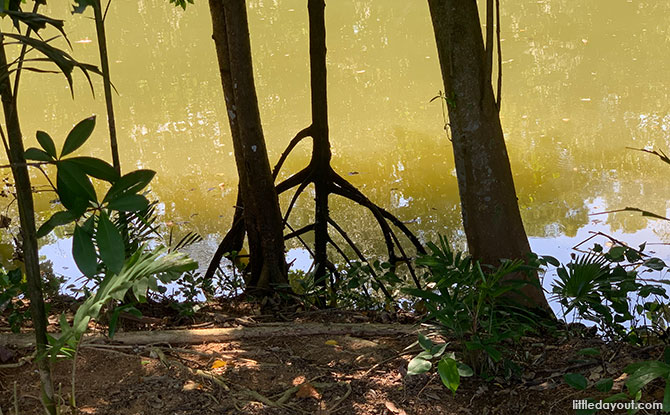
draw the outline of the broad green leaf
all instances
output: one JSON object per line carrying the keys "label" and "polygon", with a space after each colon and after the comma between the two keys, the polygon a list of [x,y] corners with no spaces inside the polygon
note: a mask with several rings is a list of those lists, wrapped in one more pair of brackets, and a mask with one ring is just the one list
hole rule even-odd
{"label": "broad green leaf", "polygon": [[543,259],[549,264],[556,267],[560,266],[560,263],[555,257],[551,256],[542,256]]}
{"label": "broad green leaf", "polygon": [[444,358],[439,361],[438,366],[438,372],[443,384],[450,390],[455,393],[458,388],[460,384],[460,377],[456,360],[449,358]]}
{"label": "broad green leaf", "polygon": [[595,388],[599,391],[604,392],[608,392],[612,389],[613,385],[613,379],[611,378],[603,378],[605,379],[601,379],[595,383]]}
{"label": "broad green leaf", "polygon": [[472,368],[464,363],[459,362],[457,363],[458,371],[459,375],[462,377],[470,377],[474,375],[474,372]]}
{"label": "broad green leaf", "polygon": [[431,369],[432,365],[433,364],[429,361],[422,358],[416,357],[409,361],[407,373],[409,375],[416,375],[421,374],[427,372]]}
{"label": "broad green leaf", "polygon": [[656,271],[660,271],[664,269],[667,265],[664,262],[664,261],[659,258],[650,258],[643,263],[643,267],[644,266],[651,269]]}
{"label": "broad green leaf", "polygon": [[89,205],[89,201],[97,201],[97,196],[90,180],[82,170],[76,164],[66,161],[57,163],[57,192],[62,203],[67,209],[79,214],[83,213]]}
{"label": "broad green leaf", "polygon": [[44,151],[34,147],[32,147],[25,150],[24,157],[28,160],[42,161],[47,162],[52,161],[51,156]]}
{"label": "broad green leaf", "polygon": [[73,152],[83,145],[89,138],[95,126],[95,116],[92,116],[81,121],[71,130],[66,139],[61,152],[61,158]]}
{"label": "broad green leaf", "polygon": [[120,176],[112,166],[103,160],[91,157],[81,156],[83,157],[76,157],[68,158],[67,161],[74,163],[87,174],[93,177],[112,183],[119,179]]}
{"label": "broad green leaf", "polygon": [[637,394],[645,386],[652,381],[658,378],[667,378],[670,374],[670,365],[659,361],[646,361],[631,374],[626,382],[626,386],[629,390],[631,394]]}
{"label": "broad green leaf", "polygon": [[94,276],[97,272],[97,257],[95,247],[91,235],[79,226],[77,225],[75,228],[73,237],[72,248],[73,257],[78,267],[83,274],[89,277]]}
{"label": "broad green leaf", "polygon": [[565,382],[572,387],[578,390],[582,390],[586,389],[588,385],[588,381],[583,375],[576,373],[568,373],[563,376]]}
{"label": "broad green leaf", "polygon": [[440,357],[444,352],[446,350],[447,344],[448,343],[441,343],[443,344],[439,344],[433,345],[429,353],[436,357]]}
{"label": "broad green leaf", "polygon": [[55,159],[57,155],[55,144],[53,140],[46,132],[42,131],[37,131],[36,136],[38,142],[44,151],[48,154]]}
{"label": "broad green leaf", "polygon": [[151,170],[136,170],[123,176],[112,185],[103,200],[103,202],[109,202],[120,197],[121,196],[129,194],[134,194],[138,192],[148,185],[155,175],[155,172]]}
{"label": "broad green leaf", "polygon": [[37,237],[40,238],[45,236],[51,232],[55,227],[70,223],[76,220],[78,216],[73,213],[69,211],[61,211],[55,213],[45,222],[41,225],[37,232]]}
{"label": "broad green leaf", "polygon": [[104,263],[113,273],[118,274],[123,267],[125,256],[125,250],[123,240],[121,234],[111,221],[105,212],[101,212],[96,233],[96,240],[101,258]]}
{"label": "broad green leaf", "polygon": [[150,278],[143,278],[136,281],[132,288],[133,293],[138,302],[142,303],[146,302],[147,292],[149,288]]}
{"label": "broad green leaf", "polygon": [[613,261],[618,261],[623,260],[623,256],[626,249],[625,247],[621,246],[613,246],[608,252],[608,254]]}
{"label": "broad green leaf", "polygon": [[108,206],[108,208],[113,210],[127,212],[136,212],[141,211],[147,208],[150,202],[144,196],[136,194],[127,194],[111,201]]}
{"label": "broad green leaf", "polygon": [[497,349],[489,345],[484,344],[486,345],[483,345],[483,348],[489,356],[495,362],[499,362],[502,358],[502,352],[501,352]]}
{"label": "broad green leaf", "polygon": [[418,340],[419,344],[424,350],[429,351],[431,350],[433,346],[433,342],[423,334],[419,332],[418,336]]}

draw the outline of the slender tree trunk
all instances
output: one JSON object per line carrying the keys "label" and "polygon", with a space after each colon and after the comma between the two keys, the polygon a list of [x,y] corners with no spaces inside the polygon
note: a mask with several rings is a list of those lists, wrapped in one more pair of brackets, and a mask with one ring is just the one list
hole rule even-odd
{"label": "slender tree trunk", "polygon": [[4,113],[7,132],[7,139],[9,150],[7,155],[10,163],[15,183],[20,220],[24,261],[28,286],[31,315],[35,332],[38,359],[36,361],[40,375],[42,390],[42,401],[48,414],[56,414],[53,386],[49,361],[45,357],[47,341],[46,334],[46,318],[39,265],[38,248],[34,215],[34,209],[30,179],[27,168],[19,120],[15,101],[9,76],[3,37],[0,33],[0,90],[0,94]]}
{"label": "slender tree trunk", "polygon": [[[476,258],[487,264],[498,264],[500,259],[525,259],[530,248],[521,218],[499,115],[490,80],[490,59],[485,52],[476,0],[428,0],[433,24],[449,110],[449,117],[464,226],[470,252]],[[536,277],[522,290],[532,305],[550,310]],[[488,46],[492,49],[492,38]]]}
{"label": "slender tree trunk", "polygon": [[315,241],[314,249],[316,269],[315,280],[320,281],[322,286],[326,286],[327,245],[329,240],[328,229],[328,220],[329,214],[328,199],[330,191],[330,164],[332,156],[329,138],[327,96],[326,41],[325,16],[325,0],[308,0],[309,29],[310,73],[312,124],[311,129],[313,140],[313,150],[311,162],[313,166],[313,180],[315,188],[315,218],[314,231]]}
{"label": "slender tree trunk", "polygon": [[245,0],[209,0],[213,26],[213,38],[215,43],[226,104],[240,183],[239,187],[244,209],[244,222],[249,244],[251,275],[247,283],[247,292],[269,292],[272,284],[284,284],[288,281],[284,250],[283,223],[273,177],[269,163],[260,117],[254,81],[248,25]]}
{"label": "slender tree trunk", "polygon": [[103,13],[100,0],[94,0],[93,5],[98,43],[103,81],[106,106],[111,149],[113,165],[117,173],[121,174],[120,161],[118,149],[114,110],[112,96],[110,74],[107,46]]}

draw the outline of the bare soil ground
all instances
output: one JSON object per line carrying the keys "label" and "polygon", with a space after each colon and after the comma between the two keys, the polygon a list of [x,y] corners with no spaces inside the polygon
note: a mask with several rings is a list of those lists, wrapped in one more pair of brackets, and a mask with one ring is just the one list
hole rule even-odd
{"label": "bare soil ground", "polygon": [[[292,313],[263,316],[248,305],[209,308],[191,320],[191,327],[237,327],[242,331],[263,326],[271,321],[285,321],[297,326],[307,323],[364,325],[373,322],[404,328],[394,335],[370,338],[347,335],[291,335],[290,331],[253,339],[191,345],[169,344],[119,345],[112,341],[82,346],[76,361],[76,406],[81,414],[137,415],[236,414],[356,414],[505,415],[530,414],[553,415],[574,414],[572,400],[588,397],[603,398],[593,389],[577,392],[563,382],[563,373],[580,372],[592,381],[605,377],[616,378],[614,394],[623,388],[622,368],[634,361],[659,357],[662,345],[635,349],[622,345],[608,345],[597,339],[581,337],[575,334],[548,338],[530,337],[511,347],[515,349],[520,372],[508,378],[498,377],[488,380],[475,377],[464,379],[455,396],[445,388],[436,374],[406,376],[407,363],[413,354],[405,349],[416,341],[416,335],[407,333],[407,324],[419,324],[409,317],[400,318],[383,313],[361,313],[333,310],[309,313]],[[25,359],[31,350],[3,348],[0,370],[0,406],[3,414],[13,414],[16,404],[20,414],[40,414],[39,379],[33,364]],[[152,322],[125,321],[125,330],[145,329],[150,339],[151,330],[190,325],[165,311],[155,310]],[[63,359],[55,364],[53,371],[59,394],[66,401],[71,389],[73,361]],[[651,389],[645,400],[662,401],[663,384]],[[578,352],[587,347],[600,350],[600,356],[588,357]],[[8,338],[5,322],[1,321],[3,337]]]}

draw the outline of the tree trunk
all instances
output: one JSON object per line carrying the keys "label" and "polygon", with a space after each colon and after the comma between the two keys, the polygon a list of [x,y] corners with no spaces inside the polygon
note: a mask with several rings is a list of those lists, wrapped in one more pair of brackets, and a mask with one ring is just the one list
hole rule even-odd
{"label": "tree trunk", "polygon": [[325,0],[308,0],[309,26],[310,76],[312,122],[311,129],[313,140],[312,164],[313,180],[315,188],[314,258],[315,264],[315,280],[320,282],[321,286],[326,287],[327,244],[329,240],[328,227],[329,208],[328,203],[330,180],[331,160],[332,156],[329,138],[327,99],[326,39],[325,18]]}
{"label": "tree trunk", "polygon": [[119,175],[121,174],[120,162],[117,139],[114,110],[111,86],[109,63],[106,38],[104,17],[100,0],[95,0],[92,4],[94,12],[99,52],[100,57],[106,106],[112,158],[114,168]]}
{"label": "tree trunk", "polygon": [[285,284],[288,280],[284,249],[283,224],[277,194],[275,189],[262,129],[254,81],[246,7],[245,0],[209,0],[213,26],[213,38],[215,43],[230,126],[240,185],[239,187],[244,209],[244,222],[248,239],[250,256],[250,277],[247,283],[247,292],[270,293],[272,284]]}
{"label": "tree trunk", "polygon": [[46,319],[45,308],[42,291],[42,284],[39,266],[38,246],[36,232],[31,184],[24,155],[24,149],[21,130],[15,101],[9,77],[7,59],[4,47],[4,38],[0,33],[0,91],[4,113],[7,132],[8,156],[15,184],[21,229],[22,244],[30,304],[30,311],[35,331],[36,347],[38,358],[36,362],[39,371],[42,389],[42,401],[48,414],[55,414],[56,410],[54,398],[54,393],[49,362],[45,355],[47,342],[46,331]]}
{"label": "tree trunk", "polygon": [[[482,34],[476,0],[428,0],[434,29],[449,112],[449,117],[465,233],[471,255],[486,264],[497,265],[500,259],[525,259],[530,249],[519,211],[512,175],[499,116],[499,110],[495,101]],[[539,280],[535,276],[523,290],[528,302],[534,306],[549,310],[549,306],[539,285]]]}

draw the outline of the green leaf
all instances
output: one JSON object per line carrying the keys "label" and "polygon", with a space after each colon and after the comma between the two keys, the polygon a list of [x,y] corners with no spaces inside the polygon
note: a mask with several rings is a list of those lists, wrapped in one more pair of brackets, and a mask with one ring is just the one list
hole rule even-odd
{"label": "green leaf", "polygon": [[432,347],[429,353],[436,357],[440,357],[444,352],[447,346],[447,343],[443,343],[441,344],[437,344]]}
{"label": "green leaf", "polygon": [[577,373],[568,373],[563,376],[565,382],[572,387],[578,390],[583,390],[587,388],[588,382],[586,378],[582,375]]}
{"label": "green leaf", "polygon": [[108,208],[113,210],[127,212],[136,212],[141,211],[147,208],[150,202],[144,196],[136,194],[128,194],[113,200],[109,202]]}
{"label": "green leaf", "polygon": [[138,192],[148,185],[155,175],[155,172],[151,170],[136,170],[123,176],[112,185],[102,202],[109,202],[122,196],[129,194],[134,194]]}
{"label": "green leaf", "polygon": [[113,338],[116,331],[119,315],[120,317],[121,312],[125,312],[130,314],[136,317],[141,318],[143,313],[131,304],[127,304],[115,308],[112,313],[108,325],[108,337]]}
{"label": "green leaf", "polygon": [[419,357],[416,357],[409,361],[407,373],[409,375],[416,375],[428,372],[431,368],[433,364],[429,361]]}
{"label": "green leaf", "polygon": [[105,212],[101,212],[96,233],[96,239],[101,259],[110,270],[114,273],[119,273],[123,267],[125,256],[125,250],[123,240],[121,234],[111,221]]}
{"label": "green leaf", "polygon": [[[592,415],[596,414],[598,410],[594,408],[595,409],[577,409],[575,412],[576,415]],[[592,398],[586,398],[584,401],[591,403],[595,405],[595,400]]]}
{"label": "green leaf", "polygon": [[[645,361],[631,374],[626,382],[626,386],[630,392],[633,395],[639,392],[645,386],[652,381],[658,378],[666,378],[670,373],[670,365],[659,361]],[[626,373],[627,372],[630,366],[626,368]]]}
{"label": "green leaf", "polygon": [[61,211],[55,213],[45,222],[41,225],[37,232],[37,237],[40,238],[45,236],[51,232],[55,227],[70,223],[77,219],[79,217],[73,213],[69,211]]}
{"label": "green leaf", "polygon": [[421,333],[419,333],[418,336],[418,340],[419,344],[424,350],[429,351],[431,350],[433,346],[433,342],[431,340]]}
{"label": "green leaf", "polygon": [[619,261],[623,260],[624,253],[626,249],[625,247],[621,246],[614,246],[616,247],[612,247],[609,251],[608,254],[612,261]]}
{"label": "green leaf", "polygon": [[75,14],[75,13],[80,14],[84,13],[84,12],[88,6],[94,7],[94,5],[93,0],[74,0],[75,4],[73,7],[72,13]]}
{"label": "green leaf", "polygon": [[77,213],[83,213],[88,206],[90,201],[97,202],[97,196],[90,180],[82,170],[75,164],[68,161],[57,162],[57,192],[62,203],[67,209]]}
{"label": "green leaf", "polygon": [[52,158],[47,153],[40,149],[33,147],[27,149],[24,153],[24,157],[28,160],[42,161],[47,162],[52,161]]}
{"label": "green leaf", "polygon": [[42,131],[37,131],[36,136],[38,142],[44,151],[48,154],[54,159],[58,156],[57,155],[55,144],[53,140],[46,132]]}
{"label": "green leaf", "polygon": [[664,261],[659,258],[650,258],[643,263],[643,267],[644,266],[651,269],[656,271],[660,271],[664,269],[667,265],[664,262]]}
{"label": "green leaf", "polygon": [[445,357],[439,361],[438,366],[438,372],[443,384],[450,390],[455,393],[458,388],[460,384],[460,377],[456,360],[449,358]]}
{"label": "green leaf", "polygon": [[464,363],[458,362],[457,364],[458,368],[458,372],[461,377],[470,377],[474,375],[474,372],[472,368]]}
{"label": "green leaf", "polygon": [[543,259],[549,264],[556,267],[560,266],[560,263],[555,257],[551,256],[542,256]]}
{"label": "green leaf", "polygon": [[73,152],[83,145],[89,138],[95,126],[95,116],[92,116],[81,121],[71,130],[66,139],[61,152],[61,157],[65,156]]}
{"label": "green leaf", "polygon": [[74,231],[72,246],[72,251],[73,257],[80,271],[86,276],[91,277],[97,273],[97,256],[91,235],[79,226],[77,224]]}
{"label": "green leaf", "polygon": [[613,385],[613,379],[611,378],[603,378],[605,379],[601,379],[595,383],[595,387],[598,391],[603,392],[608,392],[612,389]]}
{"label": "green leaf", "polygon": [[502,352],[501,352],[497,349],[489,345],[484,344],[486,345],[483,345],[483,348],[489,356],[495,362],[499,362],[502,358]]}
{"label": "green leaf", "polygon": [[666,380],[666,384],[664,389],[663,402],[662,401],[663,407],[663,412],[670,412],[670,380]]}
{"label": "green leaf", "polygon": [[132,288],[133,293],[138,302],[142,303],[146,302],[147,292],[149,288],[150,282],[150,277],[146,277],[148,278],[143,278],[136,281]]}
{"label": "green leaf", "polygon": [[51,62],[57,65],[66,78],[73,94],[73,84],[72,73],[75,67],[79,68],[86,77],[92,90],[92,83],[90,79],[89,71],[94,73],[101,74],[98,68],[93,65],[78,62],[71,56],[65,52],[50,45],[48,42],[38,38],[17,34],[7,32],[3,32],[3,36],[13,39],[22,44],[28,45],[43,54]]}
{"label": "green leaf", "polygon": [[74,163],[83,171],[90,176],[112,183],[121,178],[114,168],[114,167],[103,160],[97,158],[81,156],[83,157],[76,157],[68,158],[67,161]]}

